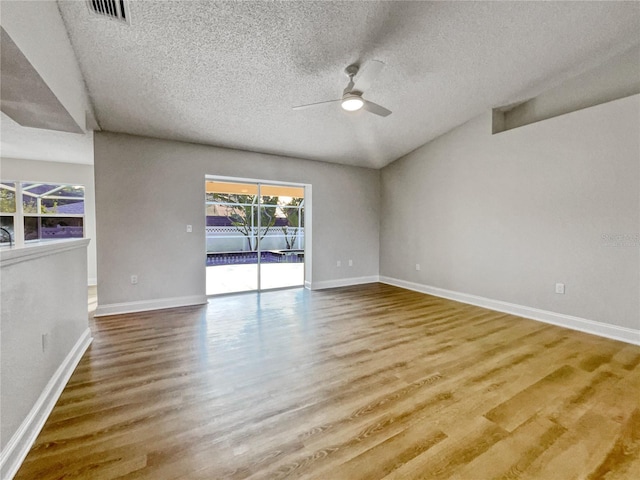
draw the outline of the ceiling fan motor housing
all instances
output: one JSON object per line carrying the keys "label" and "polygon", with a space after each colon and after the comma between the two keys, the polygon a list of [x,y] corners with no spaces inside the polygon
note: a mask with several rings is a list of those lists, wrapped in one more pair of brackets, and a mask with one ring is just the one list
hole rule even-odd
{"label": "ceiling fan motor housing", "polygon": [[346,67],[345,70],[346,75],[352,78],[358,73],[359,69],[359,68],[357,65],[353,64]]}

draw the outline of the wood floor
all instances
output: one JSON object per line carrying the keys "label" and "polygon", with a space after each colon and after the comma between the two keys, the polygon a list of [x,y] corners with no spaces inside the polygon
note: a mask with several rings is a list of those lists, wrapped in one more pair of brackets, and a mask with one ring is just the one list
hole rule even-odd
{"label": "wood floor", "polygon": [[205,306],[99,318],[92,323],[95,341],[77,368],[16,478],[21,479],[283,479],[288,478],[353,479],[640,479],[640,347],[613,341],[381,284],[322,291],[291,290],[217,298]]}

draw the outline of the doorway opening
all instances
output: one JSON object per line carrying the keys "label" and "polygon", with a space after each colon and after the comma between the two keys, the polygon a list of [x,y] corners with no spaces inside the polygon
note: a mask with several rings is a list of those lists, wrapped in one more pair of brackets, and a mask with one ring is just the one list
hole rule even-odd
{"label": "doorway opening", "polygon": [[305,186],[272,182],[246,181],[215,177],[206,179],[206,294],[212,295],[305,286]]}

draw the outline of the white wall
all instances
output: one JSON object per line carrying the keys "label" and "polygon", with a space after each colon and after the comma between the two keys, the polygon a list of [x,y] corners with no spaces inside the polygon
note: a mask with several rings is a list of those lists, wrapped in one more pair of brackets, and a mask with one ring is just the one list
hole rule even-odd
{"label": "white wall", "polygon": [[95,207],[94,165],[83,165],[55,162],[0,158],[0,177],[4,180],[29,181],[40,182],[65,183],[85,186],[85,237],[91,239],[87,250],[88,260],[88,284],[96,284],[97,275],[96,246]]}
{"label": "white wall", "polygon": [[[635,95],[491,136],[491,113],[487,112],[389,165],[381,171],[381,276],[540,309],[627,328],[640,329],[640,245],[640,95]],[[629,246],[617,245],[604,235],[625,235]],[[555,282],[566,283],[566,295],[554,294]]]}
{"label": "white wall", "polygon": [[[313,218],[312,238],[313,286],[326,286],[347,279],[359,279],[378,276],[380,171],[375,170],[155,139],[97,131],[94,138],[95,152],[96,207],[98,243],[99,307],[116,304],[141,305],[167,298],[189,299],[205,295],[205,174],[308,184],[312,184]],[[133,274],[139,275],[139,283],[131,286],[129,277]],[[193,224],[193,233],[186,233],[186,224]],[[354,259],[353,267],[346,266],[348,259]],[[336,260],[342,260],[342,268],[336,268]]]}
{"label": "white wall", "polygon": [[86,250],[86,238],[0,250],[1,301],[0,310],[0,401],[2,405],[0,412],[0,477],[9,479],[20,464],[45,421],[67,381],[91,340],[88,321],[86,277],[87,273]]}

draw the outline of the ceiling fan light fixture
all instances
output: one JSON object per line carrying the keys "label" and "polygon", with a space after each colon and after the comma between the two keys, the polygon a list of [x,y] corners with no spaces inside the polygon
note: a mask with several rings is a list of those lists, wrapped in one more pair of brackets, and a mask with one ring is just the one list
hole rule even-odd
{"label": "ceiling fan light fixture", "polygon": [[345,110],[350,112],[360,110],[364,105],[364,100],[358,95],[353,94],[349,94],[344,96],[341,102],[341,107]]}
{"label": "ceiling fan light fixture", "polygon": [[381,117],[385,117],[391,114],[391,111],[369,100],[364,100],[362,97],[365,91],[371,84],[376,75],[380,72],[385,63],[375,60],[370,60],[360,72],[359,65],[349,65],[344,71],[349,78],[349,82],[344,90],[341,98],[294,106],[292,110],[298,110],[330,104],[340,103],[342,110],[349,112],[355,112],[362,109],[370,113]]}

